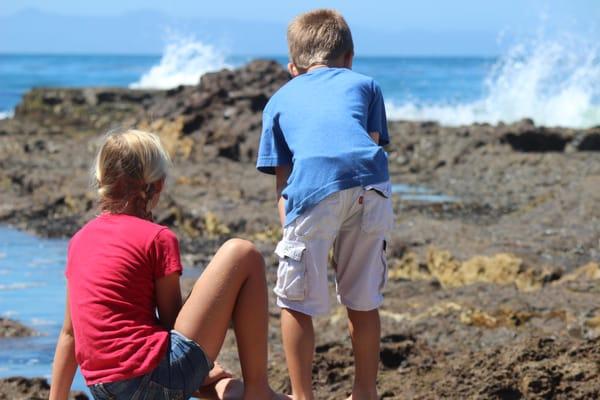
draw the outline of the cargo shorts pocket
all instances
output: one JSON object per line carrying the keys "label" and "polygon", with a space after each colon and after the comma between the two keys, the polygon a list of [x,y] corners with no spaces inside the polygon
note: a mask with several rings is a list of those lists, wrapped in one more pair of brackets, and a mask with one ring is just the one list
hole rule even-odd
{"label": "cargo shorts pocket", "polygon": [[388,232],[393,228],[394,222],[394,218],[392,200],[377,190],[366,190],[363,196],[363,205],[362,228],[363,232],[370,234],[384,234]]}
{"label": "cargo shorts pocket", "polygon": [[382,293],[387,285],[388,280],[388,276],[389,270],[388,272],[387,253],[387,241],[383,239],[383,244],[381,254],[381,259],[383,268],[383,273],[380,286],[379,287],[379,292]]}
{"label": "cargo shorts pocket", "polygon": [[306,274],[305,255],[306,245],[302,242],[287,240],[281,240],[278,244],[275,250],[280,259],[277,275],[277,282],[275,286],[274,291],[279,297],[294,301],[299,301],[305,299],[306,285]]}

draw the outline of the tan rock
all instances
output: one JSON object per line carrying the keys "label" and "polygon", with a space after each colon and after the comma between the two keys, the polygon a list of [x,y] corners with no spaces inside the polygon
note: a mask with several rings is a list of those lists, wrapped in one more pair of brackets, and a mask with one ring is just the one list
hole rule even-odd
{"label": "tan rock", "polygon": [[578,268],[572,272],[563,276],[563,277],[555,283],[560,284],[567,282],[581,279],[588,280],[596,280],[600,279],[600,264],[592,262]]}

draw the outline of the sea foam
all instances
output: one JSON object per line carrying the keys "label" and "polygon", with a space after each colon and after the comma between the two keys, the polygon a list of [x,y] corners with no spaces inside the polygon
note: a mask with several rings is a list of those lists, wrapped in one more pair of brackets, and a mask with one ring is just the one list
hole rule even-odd
{"label": "sea foam", "polygon": [[435,120],[446,125],[460,125],[478,122],[497,123],[501,121],[512,122],[524,118],[532,118],[537,124],[549,126],[586,127],[600,125],[600,45],[595,41],[570,35],[564,35],[556,39],[537,39],[514,45],[494,63],[483,83],[485,95],[482,99],[469,103],[426,104],[412,101],[400,102],[392,100],[387,103],[390,119],[415,120]]}
{"label": "sea foam", "polygon": [[163,52],[163,54],[158,64],[154,66],[136,82],[130,85],[130,88],[141,88],[164,89],[172,88],[181,85],[193,85],[198,83],[201,76],[205,73],[231,67],[225,62],[225,53],[213,46],[202,42],[191,37],[187,37],[175,36],[170,39]]}
{"label": "sea foam", "polygon": [[14,112],[12,111],[0,111],[0,120],[10,118],[14,115]]}

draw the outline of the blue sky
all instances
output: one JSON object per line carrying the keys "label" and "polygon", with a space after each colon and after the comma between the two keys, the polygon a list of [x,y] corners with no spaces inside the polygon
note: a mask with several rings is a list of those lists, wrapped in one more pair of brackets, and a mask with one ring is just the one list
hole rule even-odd
{"label": "blue sky", "polygon": [[164,44],[165,30],[180,30],[184,34],[192,34],[205,41],[224,43],[237,53],[285,53],[285,27],[290,18],[299,13],[317,7],[336,8],[343,13],[353,29],[358,49],[365,54],[496,54],[500,52],[498,39],[507,36],[531,35],[540,30],[550,35],[562,32],[573,32],[584,35],[598,35],[598,22],[600,18],[600,0],[463,0],[375,1],[355,0],[316,1],[312,0],[296,1],[269,0],[253,1],[143,0],[114,0],[92,1],[70,0],[1,0],[0,5],[0,52],[113,52],[159,53]]}

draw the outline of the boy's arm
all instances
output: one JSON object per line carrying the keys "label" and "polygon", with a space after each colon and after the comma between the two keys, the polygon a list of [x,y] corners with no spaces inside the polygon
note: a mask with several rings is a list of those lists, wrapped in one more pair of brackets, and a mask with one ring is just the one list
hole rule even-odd
{"label": "boy's arm", "polygon": [[68,398],[73,379],[77,368],[77,363],[75,357],[75,344],[72,323],[70,313],[68,291],[67,289],[66,305],[63,326],[57,343],[52,370],[52,376],[49,400],[65,400]]}
{"label": "boy's arm", "polygon": [[289,164],[284,166],[279,166],[275,167],[276,183],[276,187],[278,212],[281,225],[284,226],[285,220],[285,200],[282,196],[282,192],[285,188],[287,184],[287,181],[291,172],[292,167]]}
{"label": "boy's arm", "polygon": [[377,131],[372,131],[374,132],[369,132],[369,135],[373,140],[376,144],[379,144],[380,140],[380,133]]}

